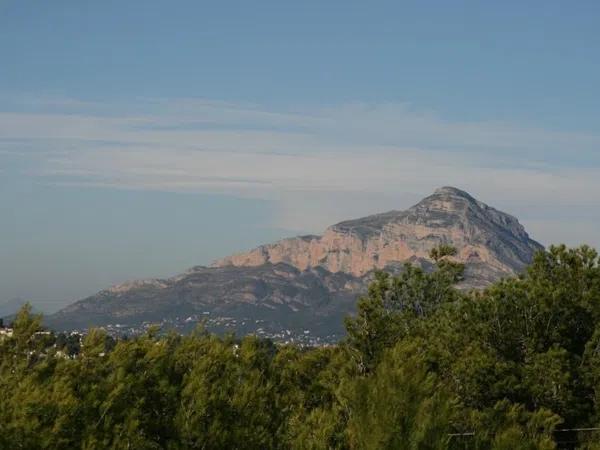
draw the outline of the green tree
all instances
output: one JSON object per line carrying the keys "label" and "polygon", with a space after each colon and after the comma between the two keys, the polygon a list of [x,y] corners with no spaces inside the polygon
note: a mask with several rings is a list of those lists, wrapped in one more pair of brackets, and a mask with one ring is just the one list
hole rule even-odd
{"label": "green tree", "polygon": [[371,376],[354,378],[345,389],[348,393],[348,405],[349,413],[348,434],[350,447],[354,449],[374,450],[393,449],[403,450],[430,449],[448,449],[455,410],[457,405],[427,366],[423,356],[417,346],[400,343],[392,349],[385,352],[381,362]]}
{"label": "green tree", "polygon": [[463,296],[453,286],[460,281],[464,269],[463,265],[445,259],[456,251],[451,246],[443,246],[432,250],[432,257],[436,263],[436,269],[430,273],[406,263],[401,274],[395,277],[383,272],[376,272],[374,281],[370,284],[367,295],[359,299],[356,316],[344,319],[347,332],[346,342],[361,372],[365,373],[371,371],[377,364],[384,349],[390,348],[403,337],[410,334],[420,319],[429,318],[442,304],[454,302]]}
{"label": "green tree", "polygon": [[272,347],[252,337],[247,337],[238,345],[232,341],[222,341],[209,337],[203,349],[203,354],[184,377],[181,395],[181,405],[176,419],[183,445],[189,448],[229,449],[234,448],[261,449],[274,448],[274,440],[282,416],[277,407],[275,392],[275,386],[270,377],[269,369],[273,353]]}

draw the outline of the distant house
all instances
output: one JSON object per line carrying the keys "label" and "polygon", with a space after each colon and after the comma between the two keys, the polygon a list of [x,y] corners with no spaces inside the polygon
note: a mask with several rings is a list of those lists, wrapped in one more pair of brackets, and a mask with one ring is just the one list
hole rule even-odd
{"label": "distant house", "polygon": [[4,339],[5,338],[9,338],[13,336],[13,329],[11,328],[4,327],[0,327],[0,340]]}
{"label": "distant house", "polygon": [[38,331],[33,334],[36,336],[47,336],[52,334],[52,332],[50,331],[45,330],[43,331]]}

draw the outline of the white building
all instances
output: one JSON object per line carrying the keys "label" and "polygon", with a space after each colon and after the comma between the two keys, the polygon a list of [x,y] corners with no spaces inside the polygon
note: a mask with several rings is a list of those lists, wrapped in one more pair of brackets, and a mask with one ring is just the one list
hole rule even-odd
{"label": "white building", "polygon": [[1,329],[0,327],[0,339],[7,338],[9,338],[13,336],[13,329],[11,328],[6,328],[2,327]]}

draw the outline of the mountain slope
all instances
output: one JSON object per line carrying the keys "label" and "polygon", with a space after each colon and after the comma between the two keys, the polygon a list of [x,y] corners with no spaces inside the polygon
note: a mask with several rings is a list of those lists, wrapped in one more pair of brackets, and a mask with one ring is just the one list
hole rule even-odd
{"label": "mountain slope", "polygon": [[384,269],[409,260],[427,260],[431,249],[441,244],[452,244],[458,249],[457,259],[467,264],[468,272],[473,286],[480,287],[503,276],[511,275],[520,271],[529,263],[534,252],[544,247],[530,239],[523,227],[514,217],[490,207],[476,200],[467,193],[453,187],[445,187],[437,190],[431,195],[406,211],[393,211],[339,223],[328,228],[322,236],[305,236],[286,239],[216,261],[213,267],[236,266],[257,266],[268,262],[275,263],[284,262],[302,270],[312,267],[323,267],[332,272],[344,272],[361,277],[375,268]]}
{"label": "mountain slope", "polygon": [[432,266],[428,254],[431,249],[441,244],[451,244],[459,250],[456,259],[466,264],[465,287],[483,287],[500,278],[518,273],[530,262],[534,252],[544,247],[531,239],[516,218],[488,206],[455,187],[443,187],[406,211],[393,211],[339,223],[328,228],[322,236],[312,235],[286,239],[216,261],[211,267],[196,267],[181,275],[169,279],[136,281],[113,287],[75,303],[48,318],[48,324],[59,329],[85,328],[98,325],[139,329],[143,322],[161,322],[166,326],[185,331],[204,318],[209,327],[218,331],[257,332],[277,338],[289,336],[335,338],[342,332],[342,317],[353,309],[356,296],[364,290],[374,269],[382,269],[394,272],[401,270],[404,262],[411,262],[427,269]]}
{"label": "mountain slope", "polygon": [[169,279],[137,281],[115,286],[71,305],[47,318],[48,325],[58,329],[83,329],[93,326],[105,326],[109,324],[125,330],[131,327],[139,329],[144,322],[161,323],[167,327],[188,331],[200,321],[206,321],[209,328],[221,331],[253,332],[261,326],[270,335],[278,330],[292,329],[295,333],[304,332],[306,322],[322,336],[341,333],[341,323],[331,323],[332,307],[339,313],[351,312],[355,301],[355,293],[361,288],[361,282],[350,275],[341,273],[334,274],[319,268],[303,271],[282,263],[273,265],[268,263],[260,266],[239,268],[234,267],[212,268],[198,266],[181,275]]}

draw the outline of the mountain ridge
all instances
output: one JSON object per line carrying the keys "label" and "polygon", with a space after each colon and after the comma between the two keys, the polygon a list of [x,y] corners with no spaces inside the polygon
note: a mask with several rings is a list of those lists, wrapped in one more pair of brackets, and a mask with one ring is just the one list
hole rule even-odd
{"label": "mountain ridge", "polygon": [[203,321],[217,331],[258,332],[270,337],[294,333],[337,338],[343,333],[342,316],[352,312],[357,296],[365,290],[375,270],[384,270],[394,273],[401,271],[407,262],[429,270],[433,265],[428,253],[439,244],[453,245],[457,250],[456,260],[465,264],[465,280],[461,288],[482,288],[499,279],[519,273],[543,246],[530,238],[525,229],[516,218],[489,206],[457,188],[447,186],[440,188],[405,211],[396,210],[340,222],[329,227],[320,235],[308,235],[289,238],[217,260],[210,267],[196,266],[179,275],[163,279],[135,280],[111,287],[68,306],[47,319],[48,324],[58,329],[81,328],[92,326],[135,326],[147,322],[161,322],[165,326],[184,332],[197,322]]}
{"label": "mountain ridge", "polygon": [[523,269],[528,263],[533,252],[544,247],[531,239],[523,227],[515,217],[497,210],[474,198],[466,192],[453,187],[446,186],[438,189],[432,194],[405,211],[395,210],[338,223],[327,228],[323,234],[288,238],[215,261],[211,267],[260,265],[269,262],[286,262],[302,270],[309,267],[322,266],[335,273],[340,271],[362,276],[374,269],[385,269],[389,264],[414,258],[428,260],[431,249],[440,244],[454,245],[459,251],[457,260],[467,263],[480,259],[499,274],[512,275]]}

